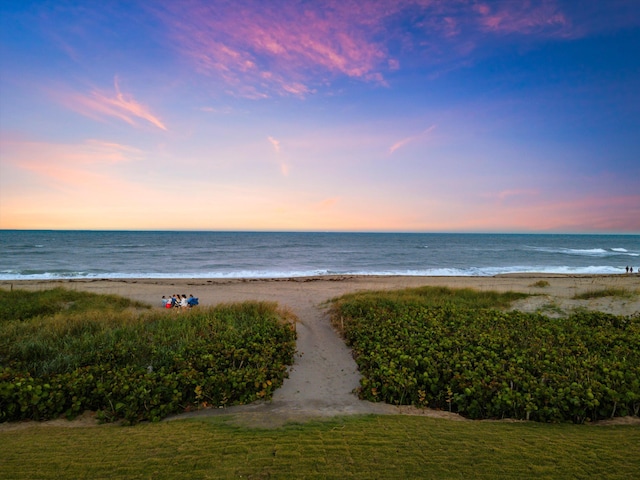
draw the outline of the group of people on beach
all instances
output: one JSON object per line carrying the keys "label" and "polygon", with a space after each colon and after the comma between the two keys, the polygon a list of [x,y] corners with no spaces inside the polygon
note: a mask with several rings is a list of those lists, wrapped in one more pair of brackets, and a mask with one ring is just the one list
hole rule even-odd
{"label": "group of people on beach", "polygon": [[190,294],[188,298],[187,298],[186,294],[175,294],[169,297],[162,296],[162,304],[163,308],[190,308],[199,305],[198,298]]}
{"label": "group of people on beach", "polygon": [[[627,266],[626,268],[626,272],[632,274],[634,271],[633,267]],[[638,270],[639,274],[640,272],[640,267]]]}

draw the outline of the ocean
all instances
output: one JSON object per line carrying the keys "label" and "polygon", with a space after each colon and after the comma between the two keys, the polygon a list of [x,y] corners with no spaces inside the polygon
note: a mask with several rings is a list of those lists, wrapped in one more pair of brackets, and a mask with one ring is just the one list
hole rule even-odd
{"label": "ocean", "polygon": [[627,265],[640,270],[640,235],[492,234],[398,233],[242,232],[138,231],[34,231],[0,230],[0,280],[107,278],[274,278],[333,275],[488,276],[509,273],[534,272],[568,274],[614,274],[625,273]]}

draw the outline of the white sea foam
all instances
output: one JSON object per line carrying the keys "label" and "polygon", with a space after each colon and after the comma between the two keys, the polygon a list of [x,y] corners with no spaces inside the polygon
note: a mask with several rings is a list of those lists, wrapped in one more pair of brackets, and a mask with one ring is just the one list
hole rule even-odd
{"label": "white sea foam", "polygon": [[625,272],[625,267],[599,266],[576,267],[568,266],[512,266],[505,267],[438,268],[397,270],[302,270],[296,271],[252,270],[213,272],[186,272],[181,273],[169,272],[144,273],[138,272],[124,272],[94,273],[78,272],[54,273],[48,272],[23,274],[15,272],[0,272],[0,280],[48,280],[71,279],[130,279],[137,278],[160,279],[166,278],[221,279],[236,279],[243,278],[254,279],[287,278],[345,275],[382,276],[469,276],[488,277],[502,274],[519,273],[565,274],[620,274]]}
{"label": "white sea foam", "polygon": [[527,249],[534,251],[544,253],[569,255],[576,256],[599,257],[606,257],[619,255],[634,256],[640,256],[640,253],[632,252],[622,248],[613,248],[609,250],[601,248],[582,249],[558,247],[539,247],[531,246]]}

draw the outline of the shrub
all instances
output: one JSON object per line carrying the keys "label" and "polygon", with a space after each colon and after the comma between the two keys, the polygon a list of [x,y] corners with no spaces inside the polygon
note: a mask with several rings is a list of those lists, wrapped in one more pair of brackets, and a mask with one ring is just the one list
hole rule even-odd
{"label": "shrub", "polygon": [[470,418],[515,418],[548,422],[569,421],[580,423],[614,416],[637,415],[640,409],[640,317],[620,317],[596,312],[578,312],[565,319],[551,319],[542,315],[499,311],[492,308],[470,308],[456,304],[446,305],[398,301],[363,295],[356,298],[339,299],[334,303],[333,320],[341,325],[346,342],[353,347],[354,355],[363,376],[359,390],[361,398],[395,404],[410,404],[454,411]]}
{"label": "shrub", "polygon": [[0,324],[0,421],[53,418],[63,414],[72,417],[86,410],[94,410],[105,421],[120,419],[132,424],[142,420],[158,420],[169,414],[209,405],[221,406],[245,403],[270,396],[282,384],[295,351],[295,334],[290,315],[277,309],[276,303],[247,302],[180,312],[159,310],[140,312],[129,310],[86,310],[81,313],[59,312],[49,316],[38,315],[26,320],[21,316]]}

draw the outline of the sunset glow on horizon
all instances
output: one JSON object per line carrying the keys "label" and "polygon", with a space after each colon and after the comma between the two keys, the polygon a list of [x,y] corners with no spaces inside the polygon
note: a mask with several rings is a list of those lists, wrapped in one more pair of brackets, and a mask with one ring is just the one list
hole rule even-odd
{"label": "sunset glow on horizon", "polygon": [[230,1],[216,0],[105,2],[8,0],[0,8],[0,229],[229,230],[640,233],[640,3],[630,0],[593,1],[547,0],[516,2],[505,0],[318,0]]}

